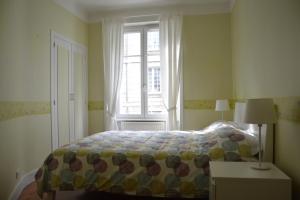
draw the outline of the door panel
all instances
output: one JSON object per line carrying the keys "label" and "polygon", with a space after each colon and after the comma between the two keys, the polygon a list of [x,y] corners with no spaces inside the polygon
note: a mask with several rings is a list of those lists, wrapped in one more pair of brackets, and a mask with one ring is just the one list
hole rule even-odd
{"label": "door panel", "polygon": [[85,88],[84,90],[85,83],[84,85],[85,79],[84,63],[84,59],[83,55],[78,52],[74,52],[73,55],[74,76],[74,80],[75,104],[75,134],[76,132],[75,137],[77,139],[83,138],[85,136],[84,119],[84,114],[85,106],[87,106],[85,100]]}
{"label": "door panel", "polygon": [[51,105],[52,143],[52,151],[59,147],[70,143],[87,135],[87,70],[87,63],[86,65],[87,52],[85,47],[66,38],[52,31],[51,34]]}
{"label": "door panel", "polygon": [[58,75],[57,82],[57,105],[58,115],[57,119],[58,123],[58,140],[59,146],[62,146],[69,143],[70,142],[69,113],[69,50],[63,46],[58,46],[57,49],[57,77]]}

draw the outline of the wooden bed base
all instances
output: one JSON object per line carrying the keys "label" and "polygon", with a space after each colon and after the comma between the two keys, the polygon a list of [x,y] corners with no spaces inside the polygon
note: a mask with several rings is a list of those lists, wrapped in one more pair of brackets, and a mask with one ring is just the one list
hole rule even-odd
{"label": "wooden bed base", "polygon": [[73,197],[74,198],[69,198],[64,195],[63,196],[65,197],[59,197],[56,192],[50,192],[44,195],[43,196],[43,200],[59,200],[68,198],[68,200],[208,200],[208,198],[182,198],[156,197],[137,196],[131,195],[114,194],[110,193],[97,191],[98,192],[86,192],[82,193],[77,196],[72,195]]}

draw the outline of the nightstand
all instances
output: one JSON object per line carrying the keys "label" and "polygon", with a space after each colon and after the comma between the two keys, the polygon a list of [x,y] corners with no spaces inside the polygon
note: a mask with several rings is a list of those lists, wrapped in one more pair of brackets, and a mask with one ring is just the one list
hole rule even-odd
{"label": "nightstand", "polygon": [[279,200],[291,200],[291,179],[281,171],[274,165],[270,163],[266,163],[272,168],[269,170],[255,170],[250,167],[258,163],[250,162],[220,162],[216,161],[214,162],[210,162],[210,200]]}

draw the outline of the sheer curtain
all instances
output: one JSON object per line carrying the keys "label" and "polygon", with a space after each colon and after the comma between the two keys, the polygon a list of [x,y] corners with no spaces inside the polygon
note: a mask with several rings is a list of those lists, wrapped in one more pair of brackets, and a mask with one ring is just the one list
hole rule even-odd
{"label": "sheer curtain", "polygon": [[117,130],[118,128],[116,117],[116,111],[119,94],[118,93],[120,86],[122,71],[122,67],[123,37],[123,19],[119,18],[105,18],[103,21],[103,27],[102,25],[103,33],[103,39],[104,53],[103,51],[104,59],[104,110],[105,130]]}
{"label": "sheer curtain", "polygon": [[167,130],[180,130],[182,127],[182,101],[182,46],[181,42],[182,30],[182,15],[178,14],[163,14],[160,18],[160,40],[162,75],[164,83],[162,85],[163,100],[168,114],[167,117]]}

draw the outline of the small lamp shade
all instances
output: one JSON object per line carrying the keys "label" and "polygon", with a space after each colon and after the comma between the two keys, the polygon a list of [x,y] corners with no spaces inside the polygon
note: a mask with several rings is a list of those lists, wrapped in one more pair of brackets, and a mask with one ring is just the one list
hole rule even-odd
{"label": "small lamp shade", "polygon": [[226,111],[230,110],[229,108],[229,104],[227,99],[223,99],[225,100],[216,100],[216,105],[215,110],[218,111]]}
{"label": "small lamp shade", "polygon": [[275,121],[275,116],[273,100],[271,99],[248,99],[246,103],[246,109],[243,122],[250,124],[261,124],[274,123]]}
{"label": "small lamp shade", "polygon": [[243,121],[245,116],[246,106],[246,104],[241,102],[237,102],[235,103],[234,118],[234,122],[239,123],[244,123],[244,121]]}

